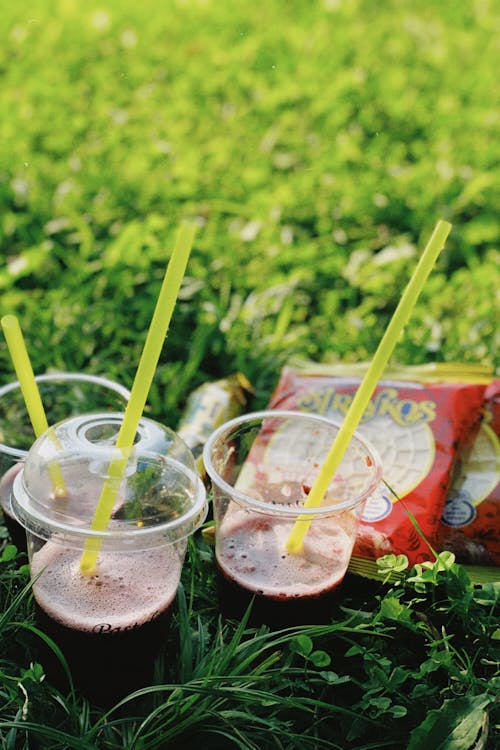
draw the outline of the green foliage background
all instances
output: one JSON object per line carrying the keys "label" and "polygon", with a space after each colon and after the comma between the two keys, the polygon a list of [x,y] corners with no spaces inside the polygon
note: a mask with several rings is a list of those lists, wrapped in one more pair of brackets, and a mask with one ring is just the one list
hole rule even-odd
{"label": "green foliage background", "polygon": [[[130,385],[180,218],[194,217],[200,229],[151,398],[153,414],[175,424],[188,391],[203,381],[241,368],[257,387],[256,403],[265,403],[283,361],[291,352],[322,360],[369,358],[438,217],[453,222],[453,231],[394,357],[403,363],[448,360],[495,362],[494,311],[498,312],[499,90],[496,59],[500,18],[497,4],[483,0],[386,0],[299,0],[258,3],[199,0],[114,0],[81,4],[75,0],[21,0],[3,7],[0,17],[0,222],[2,311],[20,315],[36,372],[57,368],[105,373]],[[11,379],[11,369],[3,343],[0,358],[2,380]]]}

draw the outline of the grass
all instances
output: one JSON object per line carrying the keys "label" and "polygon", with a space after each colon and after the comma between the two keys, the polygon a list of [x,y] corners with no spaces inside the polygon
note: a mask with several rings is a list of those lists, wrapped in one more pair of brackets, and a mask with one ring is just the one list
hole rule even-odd
{"label": "grass", "polygon": [[[494,30],[499,18],[490,4],[424,2],[417,11],[409,2],[388,2],[377,8],[370,2],[266,3],[266,10],[234,3],[190,2],[90,3],[82,10],[69,0],[38,1],[26,7],[21,2],[2,13],[1,94],[2,251],[6,262],[0,273],[3,308],[18,311],[28,331],[35,315],[37,332],[29,343],[36,370],[57,367],[105,372],[130,384],[179,218],[193,216],[201,227],[151,401],[154,413],[175,423],[189,390],[203,380],[242,368],[256,386],[258,401],[265,403],[281,362],[293,352],[321,359],[357,360],[370,356],[436,220],[441,216],[454,224],[452,235],[395,356],[405,363],[439,359],[494,361],[497,343],[490,309],[496,293],[498,156]],[[2,367],[8,379],[11,365],[2,349]]]}
{"label": "grass", "polygon": [[[156,663],[156,684],[135,693],[105,712],[89,705],[77,692],[62,695],[44,681],[41,664],[29,661],[37,652],[38,633],[31,625],[30,603],[23,591],[2,623],[2,696],[4,703],[0,729],[4,747],[97,748],[194,748],[200,746],[212,748],[387,748],[421,747],[422,740],[437,748],[471,748],[479,736],[485,743],[498,689],[498,592],[491,583],[476,591],[459,565],[434,571],[434,581],[406,570],[393,587],[347,585],[330,625],[302,627],[275,632],[247,627],[245,617],[240,624],[222,623],[217,611],[211,550],[200,539],[190,544],[190,557],[179,594],[177,614],[164,651]],[[15,559],[4,561],[1,580],[13,582],[22,576]],[[456,744],[458,737],[470,737],[469,744]]]}
{"label": "grass", "polygon": [[[399,362],[458,361],[498,365],[498,222],[499,172],[497,42],[500,17],[496,4],[487,0],[386,0],[270,0],[264,4],[222,0],[110,0],[81,4],[73,0],[17,0],[0,14],[0,270],[1,312],[19,315],[35,370],[77,370],[105,374],[130,386],[179,221],[188,216],[198,223],[197,239],[149,400],[148,415],[175,427],[190,391],[201,383],[241,369],[256,387],[252,407],[265,406],[283,363],[293,354],[321,361],[358,361],[370,357],[438,217],[452,222],[454,228],[394,356]],[[440,572],[435,582],[413,580],[410,571],[401,574],[401,585],[347,594],[331,628],[282,634],[248,633],[218,621],[211,552],[198,538],[184,572],[185,610],[180,607],[157,677],[170,687],[154,688],[108,715],[87,704],[80,694],[59,695],[43,678],[28,592],[16,598],[28,579],[4,533],[0,577],[3,616],[0,674],[1,748],[152,748],[156,747],[271,748],[472,748],[480,735],[489,749],[496,741],[493,701],[498,670],[496,588],[474,589],[460,568]],[[13,379],[7,350],[0,346],[0,382]]]}

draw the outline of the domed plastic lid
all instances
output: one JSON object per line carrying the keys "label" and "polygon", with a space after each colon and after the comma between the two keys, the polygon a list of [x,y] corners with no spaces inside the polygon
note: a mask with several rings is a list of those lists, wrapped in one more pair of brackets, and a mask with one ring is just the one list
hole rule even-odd
{"label": "domed plastic lid", "polygon": [[123,461],[123,453],[114,447],[122,420],[122,414],[94,414],[67,419],[51,428],[36,441],[28,453],[23,470],[14,481],[12,504],[14,514],[27,530],[44,539],[52,538],[69,545],[81,547],[87,539],[94,537],[101,540],[103,548],[134,550],[157,546],[184,538],[194,531],[206,517],[206,497],[191,451],[174,431],[151,420],[141,419],[134,444],[112,489],[114,504],[106,530],[92,530],[92,523],[105,482],[110,480],[110,467],[113,461]]}

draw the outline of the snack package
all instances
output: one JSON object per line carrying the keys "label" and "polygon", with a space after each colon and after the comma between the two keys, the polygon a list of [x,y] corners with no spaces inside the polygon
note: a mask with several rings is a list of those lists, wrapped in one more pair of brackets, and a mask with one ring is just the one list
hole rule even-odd
{"label": "snack package", "polygon": [[242,373],[238,372],[221,379],[204,383],[193,391],[188,397],[185,410],[177,427],[177,432],[191,450],[196,460],[199,473],[204,477],[204,468],[202,458],[202,453],[204,445],[210,435],[218,426],[240,414],[247,404],[253,392],[253,387]]}
{"label": "snack package", "polygon": [[483,421],[475,438],[459,460],[441,520],[442,548],[453,552],[460,563],[479,565],[500,565],[500,380],[494,380],[488,387],[485,394]]}
{"label": "snack package", "polygon": [[[390,553],[407,555],[410,565],[433,559],[432,551],[413,525],[408,512],[412,514],[429,543],[436,549],[439,544],[441,517],[450,486],[454,463],[472,430],[479,426],[485,389],[491,378],[490,369],[480,366],[463,366],[444,363],[417,367],[394,367],[386,370],[374,393],[358,429],[377,449],[382,459],[384,481],[367,502],[361,519],[353,554],[355,558],[371,560]],[[296,361],[283,368],[277,385],[269,403],[269,408],[296,409],[318,413],[340,422],[346,413],[368,365],[323,365]]]}

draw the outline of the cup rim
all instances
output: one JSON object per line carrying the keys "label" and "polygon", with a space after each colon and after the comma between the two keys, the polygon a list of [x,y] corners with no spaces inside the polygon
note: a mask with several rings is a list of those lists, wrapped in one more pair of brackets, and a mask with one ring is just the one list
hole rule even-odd
{"label": "cup rim", "polygon": [[203,460],[207,474],[216,485],[238,503],[259,512],[286,517],[296,518],[307,517],[322,517],[338,513],[355,508],[367,499],[375,490],[382,478],[383,470],[382,462],[378,452],[371,442],[355,430],[351,439],[355,439],[369,454],[375,468],[374,475],[368,487],[360,494],[353,499],[343,501],[334,505],[319,506],[314,508],[298,507],[281,509],[277,506],[255,498],[228,484],[218,473],[213,465],[211,457],[213,446],[221,436],[236,427],[246,422],[267,418],[285,418],[304,419],[309,422],[313,420],[340,429],[341,423],[324,416],[313,413],[296,410],[265,409],[238,416],[224,423],[213,432],[205,444],[203,451]]}
{"label": "cup rim", "polygon": [[[124,386],[104,376],[87,373],[69,372],[53,372],[35,376],[35,382],[40,383],[54,381],[61,381],[76,382],[81,381],[103,386],[124,397],[125,403],[130,399],[130,391]],[[28,451],[23,449],[14,447],[0,441],[0,452],[13,457],[18,460],[22,460],[26,458]],[[22,389],[19,380],[14,380],[0,387],[0,399],[12,391]]]}

